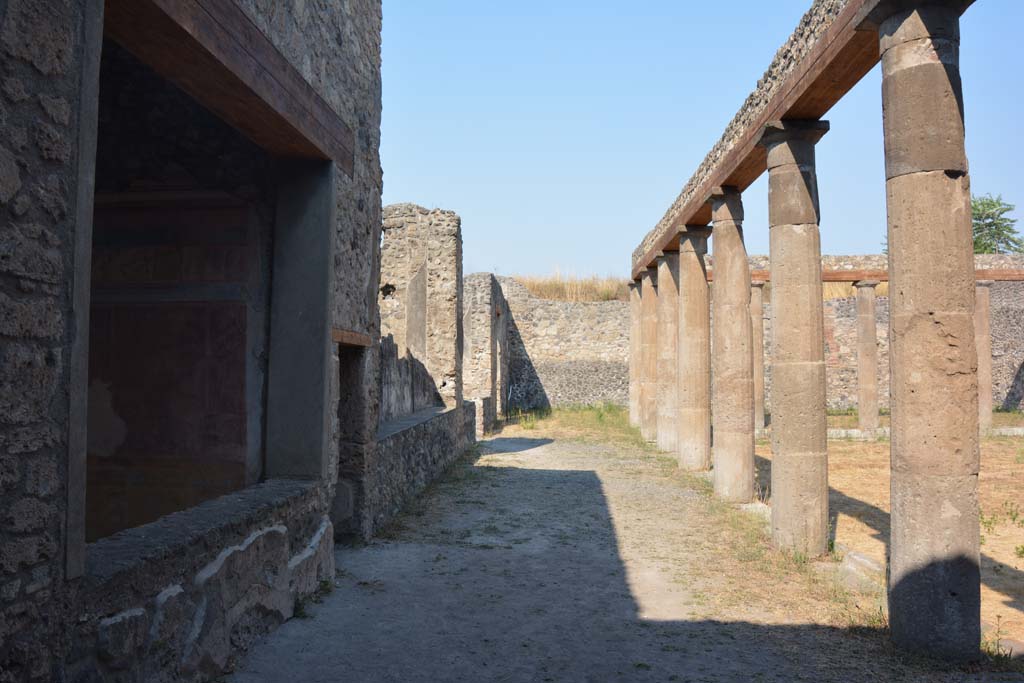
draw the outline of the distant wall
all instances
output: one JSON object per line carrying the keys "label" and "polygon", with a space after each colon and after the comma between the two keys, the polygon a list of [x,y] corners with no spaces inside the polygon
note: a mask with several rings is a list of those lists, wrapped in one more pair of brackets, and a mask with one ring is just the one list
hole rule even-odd
{"label": "distant wall", "polygon": [[[629,303],[621,302],[576,303],[538,299],[511,277],[498,278],[509,308],[508,334],[510,355],[509,379],[512,408],[526,409],[607,401],[625,405],[628,400]],[[1017,408],[1024,404],[1024,282],[996,282],[991,288],[991,306],[994,404],[998,407]],[[835,410],[857,407],[856,322],[856,298],[852,297],[824,301],[825,345],[828,407]],[[889,369],[888,346],[889,298],[881,295],[875,300],[879,361],[879,400],[881,408],[889,408]],[[823,256],[823,267],[828,270],[886,270],[886,255]],[[771,311],[770,283],[765,292],[764,333],[766,411],[771,409]],[[1024,269],[1024,256],[977,255],[977,269]],[[768,270],[768,256],[751,256],[751,269]]]}
{"label": "distant wall", "polygon": [[626,405],[628,398],[629,304],[620,301],[576,303],[538,299],[513,278],[499,277],[499,281],[509,308],[508,334],[510,359],[509,374],[510,407],[521,409],[542,408],[552,406],[609,402]]}

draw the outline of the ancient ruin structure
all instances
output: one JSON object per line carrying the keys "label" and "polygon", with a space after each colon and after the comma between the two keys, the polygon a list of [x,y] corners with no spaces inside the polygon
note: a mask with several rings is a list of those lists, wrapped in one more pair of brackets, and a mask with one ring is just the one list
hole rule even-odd
{"label": "ancient ruin structure", "polygon": [[508,412],[510,357],[508,333],[509,307],[498,279],[490,273],[475,273],[464,279],[464,302],[463,325],[464,338],[462,371],[464,396],[476,404],[476,431],[478,437],[495,430],[500,416]]}
{"label": "ancient ruin structure", "polygon": [[351,522],[334,503],[336,489],[352,490],[357,510],[377,446],[378,396],[376,345],[381,173],[379,159],[381,6],[378,0],[356,0],[341,5],[287,4],[259,0],[174,2],[154,0],[15,0],[0,12],[4,124],[0,150],[0,201],[6,216],[0,242],[0,678],[6,680],[196,680],[217,677],[233,653],[292,615],[295,603],[334,577],[333,535]]}
{"label": "ancient ruin structure", "polygon": [[[818,0],[749,99],[660,222],[633,253],[633,277],[641,282],[640,372],[639,415],[647,436],[665,444],[658,422],[650,422],[643,380],[666,353],[659,341],[663,330],[644,324],[666,286],[648,287],[651,269],[677,250],[692,226],[711,226],[713,241],[713,454],[715,491],[725,499],[742,502],[751,500],[754,411],[751,346],[750,274],[743,246],[741,192],[765,171],[769,171],[770,277],[772,285],[772,535],[777,546],[815,555],[825,552],[827,528],[826,382],[814,145],[828,127],[820,118],[881,59],[882,64],[889,249],[892,424],[892,530],[888,591],[892,637],[897,646],[954,660],[975,659],[979,650],[978,405],[979,366],[974,334],[985,335],[987,315],[976,316],[976,277],[972,253],[969,193],[958,60],[959,18],[971,0]],[[701,343],[688,344],[690,330],[679,327],[678,356],[705,353]],[[870,321],[874,294],[864,282],[863,320]],[[871,380],[864,383],[864,404],[871,405]],[[870,330],[864,330],[863,353],[868,353]],[[866,358],[860,365],[866,374],[875,370]]]}

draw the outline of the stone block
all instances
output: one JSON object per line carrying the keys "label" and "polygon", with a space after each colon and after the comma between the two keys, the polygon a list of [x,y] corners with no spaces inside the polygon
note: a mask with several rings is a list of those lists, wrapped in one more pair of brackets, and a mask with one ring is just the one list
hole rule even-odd
{"label": "stone block", "polygon": [[886,178],[891,179],[908,174],[930,171],[954,171],[965,174],[968,168],[964,144],[964,130],[962,92],[959,69],[952,69],[942,62],[934,61],[895,71],[883,78],[883,110],[886,157]]}
{"label": "stone block", "polygon": [[967,176],[950,176],[943,172],[906,174],[889,180],[886,185],[890,252],[900,256],[892,259],[890,277],[890,304],[893,315],[898,315],[905,311],[972,311],[975,299],[973,246],[971,225],[970,184]]}

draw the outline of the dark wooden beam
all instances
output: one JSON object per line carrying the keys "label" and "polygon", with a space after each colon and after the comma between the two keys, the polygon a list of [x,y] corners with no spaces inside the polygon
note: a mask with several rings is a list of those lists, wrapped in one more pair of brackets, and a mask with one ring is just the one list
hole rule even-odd
{"label": "dark wooden beam", "polygon": [[[822,117],[873,68],[879,59],[877,28],[863,23],[864,17],[883,0],[851,0],[797,67],[788,75],[767,106],[755,120],[751,122],[740,138],[684,206],[667,220],[663,219],[661,231],[656,240],[632,266],[632,276],[635,280],[677,236],[678,231],[686,225],[710,222],[710,210],[705,203],[712,187],[731,184],[745,191],[766,169],[766,151],[757,146],[765,124],[777,119],[817,119]],[[970,2],[965,1],[962,9],[966,9]]]}
{"label": "dark wooden beam", "polygon": [[332,340],[336,343],[343,346],[358,347],[367,348],[371,346],[372,340],[370,336],[358,332],[336,328],[332,329]]}
{"label": "dark wooden beam", "polygon": [[234,0],[106,0],[105,34],[269,152],[283,157],[333,159],[349,177],[353,173],[355,134],[258,28]]}

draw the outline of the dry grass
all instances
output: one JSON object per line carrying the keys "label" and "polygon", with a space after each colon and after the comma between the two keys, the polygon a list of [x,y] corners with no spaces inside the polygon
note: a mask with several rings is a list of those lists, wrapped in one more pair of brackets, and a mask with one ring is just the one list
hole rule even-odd
{"label": "dry grass", "polygon": [[538,298],[561,301],[578,302],[629,301],[628,280],[611,276],[603,277],[594,276],[580,277],[565,275],[557,271],[553,275],[541,277],[533,276],[516,276],[515,279],[525,286],[528,291]]}
{"label": "dry grass", "polygon": [[[999,624],[1003,638],[1024,642],[1024,499],[1021,495],[1021,483],[1024,478],[1024,439],[993,436],[982,441],[979,495],[982,513],[982,622],[988,630]],[[835,517],[835,544],[868,555],[884,567],[889,536],[889,441],[863,442],[836,440],[829,442],[829,463],[830,507]],[[769,476],[771,451],[763,442],[757,446],[760,478]]]}

